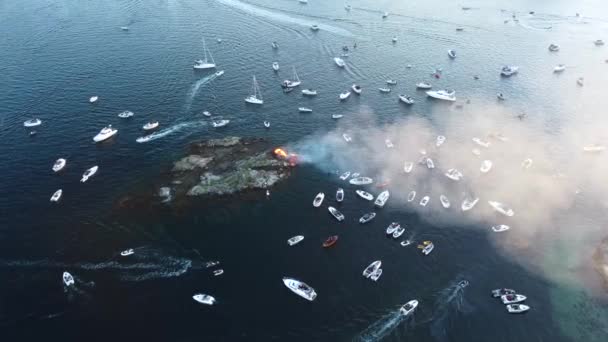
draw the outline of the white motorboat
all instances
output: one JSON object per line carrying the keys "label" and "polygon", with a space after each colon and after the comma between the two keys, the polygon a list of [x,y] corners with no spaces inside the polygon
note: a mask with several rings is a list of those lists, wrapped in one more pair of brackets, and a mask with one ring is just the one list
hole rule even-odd
{"label": "white motorboat", "polygon": [[391,89],[389,88],[384,88],[382,87],[377,89],[382,93],[390,93],[391,91]]}
{"label": "white motorboat", "polygon": [[519,313],[523,313],[529,310],[531,308],[527,305],[521,304],[508,304],[510,305],[506,305],[506,308],[509,313],[513,313],[514,314]]}
{"label": "white motorboat", "polygon": [[192,298],[196,301],[202,304],[210,305],[214,305],[216,302],[215,298],[211,296],[206,294],[199,293],[194,295],[193,296]]}
{"label": "white motorboat", "polygon": [[356,178],[360,176],[360,173],[356,172],[355,172],[351,174],[351,178]]}
{"label": "white motorboat", "polygon": [[349,171],[344,172],[342,175],[341,174],[339,178],[342,180],[344,180],[348,179],[351,174],[351,172]]}
{"label": "white motorboat", "polygon": [[299,112],[304,113],[308,113],[312,112],[312,109],[311,108],[303,107],[299,107],[298,110]]}
{"label": "white motorboat", "polygon": [[145,124],[142,128],[144,131],[148,131],[156,129],[159,125],[159,122],[157,121],[153,122],[149,122]]}
{"label": "white motorboat", "polygon": [[533,160],[529,158],[527,159],[525,159],[522,163],[522,168],[527,169],[528,169],[532,166]]}
{"label": "white motorboat", "polygon": [[583,77],[579,77],[577,80],[577,84],[582,87],[583,85],[584,87],[584,79]]}
{"label": "white motorboat", "polygon": [[451,49],[447,51],[448,55],[451,59],[455,59],[456,58],[456,54],[454,50]]}
{"label": "white motorboat", "polygon": [[421,249],[421,251],[424,255],[428,255],[432,252],[434,248],[434,244],[430,241],[423,241],[423,243],[417,247]]}
{"label": "white motorboat", "polygon": [[342,138],[343,136],[343,139],[347,142],[351,142],[352,140],[352,138],[347,133],[343,133]]}
{"label": "white motorboat", "polygon": [[90,103],[94,103],[98,101],[99,97],[97,96],[94,96],[90,97],[89,101]]}
{"label": "white motorboat", "polygon": [[129,118],[135,115],[134,114],[134,113],[130,111],[124,111],[118,114],[119,119],[120,118],[124,118],[123,119]]}
{"label": "white motorboat", "polygon": [[26,121],[23,123],[24,127],[34,127],[38,126],[42,124],[42,122],[40,119],[36,118],[35,119],[31,119]]}
{"label": "white motorboat", "polygon": [[328,211],[339,221],[343,221],[345,218],[343,214],[335,208],[330,206],[329,208],[328,206]]}
{"label": "white motorboat", "polygon": [[257,81],[255,75],[253,77],[252,91],[251,89],[252,94],[248,96],[245,98],[245,102],[252,104],[258,105],[262,105],[263,104],[263,100],[261,92]]}
{"label": "white motorboat", "polygon": [[606,148],[605,146],[597,144],[591,144],[593,145],[588,145],[583,147],[583,151],[586,152],[590,152],[594,153],[603,152]]}
{"label": "white motorboat", "polygon": [[320,29],[320,27],[316,24],[314,24],[310,27],[313,32],[319,31]]}
{"label": "white motorboat", "polygon": [[493,209],[502,214],[506,216],[510,217],[514,216],[514,212],[512,209],[508,208],[502,203],[495,201],[488,201],[488,203]]}
{"label": "white motorboat", "polygon": [[436,91],[427,91],[426,94],[430,97],[446,101],[450,101],[452,102],[456,101],[455,92],[454,90],[440,90]]}
{"label": "white motorboat", "polygon": [[308,0],[299,0],[299,3],[304,4],[308,4]]}
{"label": "white motorboat", "polygon": [[317,95],[317,91],[313,89],[303,89],[302,92],[303,95],[310,96],[315,96]]}
{"label": "white motorboat", "polygon": [[203,115],[207,117],[211,117],[212,116],[210,112],[208,111],[203,111],[202,114]]}
{"label": "white motorboat", "polygon": [[344,6],[345,10],[350,11],[352,8],[352,6],[348,4]]}
{"label": "white motorboat", "polygon": [[461,172],[454,168],[447,170],[447,173],[446,171],[445,176],[453,180],[458,181],[463,177],[463,174]]}
{"label": "white motorboat", "polygon": [[373,179],[368,177],[357,177],[349,180],[349,183],[355,185],[365,185],[373,183]]}
{"label": "white motorboat", "polygon": [[387,148],[393,148],[394,146],[390,139],[385,139],[385,144]]}
{"label": "white motorboat", "polygon": [[392,235],[399,227],[400,229],[400,224],[396,222],[393,222],[387,227],[386,232],[387,235]]}
{"label": "white motorboat", "polygon": [[388,12],[384,12],[382,16],[383,19],[388,17],[389,13]]}
{"label": "white motorboat", "polygon": [[332,114],[332,119],[338,119],[343,118],[343,115],[339,114]]}
{"label": "white motorboat", "polygon": [[470,198],[465,198],[461,205],[461,210],[464,211],[462,212],[471,210],[478,202],[479,200],[479,198],[469,199]]}
{"label": "white motorboat", "polygon": [[507,77],[509,77],[517,73],[518,73],[519,67],[515,66],[510,66],[506,65],[501,68],[501,75]]}
{"label": "white motorboat", "polygon": [[400,308],[400,314],[404,316],[407,316],[411,314],[417,307],[419,302],[416,300],[412,300],[408,302]]}
{"label": "white motorboat", "polygon": [[433,160],[430,158],[426,158],[425,161],[426,165],[428,169],[432,169],[435,168]]}
{"label": "white motorboat", "polygon": [[313,201],[313,206],[316,207],[320,207],[323,201],[325,196],[323,192],[319,192],[315,197]]}
{"label": "white motorboat", "polygon": [[430,197],[429,196],[425,196],[420,200],[419,204],[421,204],[419,205],[425,207],[428,203],[430,201]]}
{"label": "white motorboat", "polygon": [[518,294],[506,294],[508,295],[503,295],[500,297],[503,304],[507,305],[508,304],[513,304],[522,302],[526,300],[528,298],[524,295]]}
{"label": "white motorboat", "polygon": [[279,71],[280,67],[278,62],[273,62],[272,65],[272,69],[275,71]]}
{"label": "white motorboat", "polygon": [[83,183],[86,182],[89,178],[96,174],[96,173],[98,170],[98,166],[93,166],[85,171],[81,179],[82,184]]}
{"label": "white motorboat", "polygon": [[357,190],[355,191],[358,196],[366,200],[370,201],[374,199],[373,195],[365,191],[361,190]]}
{"label": "white motorboat", "polygon": [[486,173],[490,171],[493,165],[492,161],[488,160],[484,160],[481,165],[480,170],[482,173]]}
{"label": "white motorboat", "polygon": [[355,84],[354,83],[351,87],[351,88],[356,94],[360,95],[362,91],[362,89],[359,85]]}
{"label": "white motorboat", "polygon": [[223,127],[229,124],[230,122],[230,120],[224,119],[219,119],[221,120],[216,120],[212,121],[212,127],[217,128]]}
{"label": "white motorboat", "polygon": [[437,135],[436,142],[436,147],[439,147],[445,142],[446,138],[445,136],[439,135],[438,137]]}
{"label": "white motorboat", "polygon": [[119,28],[123,31],[129,31],[129,27],[127,26],[123,26]]}
{"label": "white motorboat", "polygon": [[345,67],[345,62],[342,58],[336,57],[335,56],[334,61],[335,63],[338,67],[343,68]]}
{"label": "white motorboat", "polygon": [[213,57],[210,51],[207,49],[206,44],[204,37],[202,39],[203,46],[204,58],[198,60],[194,62],[193,68],[199,70],[212,69],[216,67]]}
{"label": "white motorboat", "polygon": [[336,201],[338,202],[342,202],[344,199],[344,190],[342,188],[338,188],[338,190],[336,192]]}
{"label": "white motorboat", "polygon": [[153,135],[144,135],[146,136],[138,137],[136,140],[137,143],[144,143],[152,140],[153,139]]}
{"label": "white motorboat", "polygon": [[412,97],[402,94],[401,94],[398,96],[400,101],[406,104],[410,105],[415,103],[415,101]]}
{"label": "white motorboat", "polygon": [[472,151],[473,155],[478,156],[480,156],[481,152],[478,148],[476,148],[472,149]]}
{"label": "white motorboat", "polygon": [[390,79],[385,82],[389,85],[396,85],[397,83],[397,81]]}
{"label": "white motorboat", "polygon": [[268,121],[264,121],[263,124],[265,128],[270,128],[270,122]]}
{"label": "white motorboat", "polygon": [[371,279],[373,281],[378,281],[380,277],[381,276],[383,271],[382,269],[379,269],[377,270],[371,274],[370,275],[369,279]]}
{"label": "white motorboat", "polygon": [[443,207],[447,209],[448,207],[449,209],[451,205],[449,200],[444,194],[440,195],[440,201]]}
{"label": "white motorboat", "polygon": [[558,73],[563,72],[566,68],[567,67],[563,64],[558,64],[554,69],[553,71],[556,73]]}
{"label": "white motorboat", "polygon": [[404,247],[409,246],[412,242],[412,241],[408,239],[409,240],[405,240],[401,241],[400,245]]}
{"label": "white motorboat", "polygon": [[65,286],[71,286],[75,284],[75,282],[74,278],[69,272],[65,271],[62,276],[63,284],[64,282]]}
{"label": "white motorboat", "polygon": [[53,194],[50,199],[51,202],[58,202],[60,199],[62,195],[62,189],[60,189],[53,193]]}
{"label": "white motorboat", "polygon": [[594,44],[597,46],[603,46],[604,44],[603,40],[599,39],[595,41],[594,40]]}
{"label": "white motorboat", "polygon": [[271,44],[273,49],[278,49],[279,47],[278,43],[275,41],[274,40]]}
{"label": "white motorboat", "polygon": [[396,43],[398,40],[397,36],[393,36],[392,41],[394,43]]}
{"label": "white motorboat", "polygon": [[404,231],[405,233],[405,228],[404,228],[400,226],[397,228],[396,228],[392,235],[392,237],[396,239],[403,235]]}
{"label": "white motorboat", "polygon": [[555,52],[559,51],[560,47],[559,45],[555,44],[551,44],[548,46],[548,50],[552,52]]}
{"label": "white motorboat", "polygon": [[420,82],[416,84],[416,87],[419,89],[431,89],[432,87],[433,86],[429,83],[424,82]]}
{"label": "white motorboat", "polygon": [[503,295],[507,295],[511,294],[512,295],[516,294],[516,291],[512,289],[504,288],[500,288],[502,289],[495,289],[491,291],[491,295],[495,298],[498,298],[502,296]]}
{"label": "white motorboat", "polygon": [[413,167],[413,162],[409,162],[407,160],[404,164],[404,172],[406,173],[410,173],[412,171]]}
{"label": "white motorboat", "polygon": [[416,196],[416,191],[412,191],[408,194],[407,201],[410,202],[414,201],[414,200]]}
{"label": "white motorboat", "polygon": [[384,190],[379,194],[374,202],[374,205],[380,208],[384,207],[384,206],[389,198],[390,196],[390,194],[388,190]]}
{"label": "white motorboat", "polygon": [[123,250],[120,254],[122,256],[129,256],[134,254],[134,249],[125,249],[127,250]]}
{"label": "white motorboat", "polygon": [[301,80],[300,80],[295,67],[296,66],[292,67],[293,71],[292,79],[290,80],[288,79],[283,81],[282,86],[284,88],[293,88],[297,87],[301,84]]}
{"label": "white motorboat", "polygon": [[359,220],[360,223],[363,224],[367,223],[372,220],[376,217],[376,213],[374,212],[368,212],[370,213],[365,213]]}
{"label": "white motorboat", "polygon": [[288,239],[287,242],[289,246],[293,246],[297,244],[303,240],[304,238],[304,236],[300,235],[296,235],[298,236],[294,236]]}
{"label": "white motorboat", "polygon": [[368,266],[364,269],[363,274],[364,277],[369,278],[371,274],[375,272],[379,269],[381,268],[382,262],[379,260],[377,260],[373,262]]}
{"label": "white motorboat", "polygon": [[347,99],[351,94],[351,92],[349,91],[344,91],[346,92],[342,92],[339,96],[340,100],[343,101]]}
{"label": "white motorboat", "polygon": [[298,280],[292,278],[284,277],[283,282],[287,288],[296,294],[309,301],[313,301],[318,296],[314,289],[305,283]]}
{"label": "white motorboat", "polygon": [[506,100],[506,99],[503,93],[497,93],[497,99],[502,101]]}
{"label": "white motorboat", "polygon": [[58,172],[62,170],[65,166],[67,162],[66,159],[62,158],[58,158],[60,159],[57,159],[52,168],[52,169],[54,172]]}
{"label": "white motorboat", "polygon": [[221,71],[217,71],[214,75],[216,76],[214,77],[219,77],[223,75],[225,72],[224,70],[219,70]]}
{"label": "white motorboat", "polygon": [[222,269],[216,269],[218,270],[214,270],[213,273],[214,276],[219,276],[223,274],[224,272],[224,270]]}
{"label": "white motorboat", "polygon": [[507,225],[496,225],[491,227],[492,231],[497,232],[503,232],[508,230],[511,228]]}
{"label": "white motorboat", "polygon": [[492,144],[488,141],[485,141],[479,138],[475,137],[471,140],[480,146],[485,147],[483,148],[487,148]]}
{"label": "white motorboat", "polygon": [[108,126],[103,128],[93,139],[94,142],[101,142],[106,140],[110,138],[116,134],[118,132],[117,129],[112,128],[112,127],[113,126],[109,125]]}

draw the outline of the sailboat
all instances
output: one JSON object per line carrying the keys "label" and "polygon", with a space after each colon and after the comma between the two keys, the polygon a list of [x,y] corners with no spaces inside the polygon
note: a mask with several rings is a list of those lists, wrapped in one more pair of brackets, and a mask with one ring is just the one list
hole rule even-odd
{"label": "sailboat", "polygon": [[205,59],[200,59],[196,61],[193,67],[195,69],[203,70],[206,69],[212,69],[216,67],[216,65],[210,51],[207,49],[204,37],[202,39],[203,44],[204,58]]}
{"label": "sailboat", "polygon": [[255,75],[253,77],[252,94],[245,98],[245,102],[252,104],[262,105],[263,104],[263,100],[262,95],[257,82]]}
{"label": "sailboat", "polygon": [[301,82],[296,71],[295,66],[293,68],[293,73],[292,80],[284,80],[282,84],[282,87],[285,88],[293,88],[298,86],[302,83]]}

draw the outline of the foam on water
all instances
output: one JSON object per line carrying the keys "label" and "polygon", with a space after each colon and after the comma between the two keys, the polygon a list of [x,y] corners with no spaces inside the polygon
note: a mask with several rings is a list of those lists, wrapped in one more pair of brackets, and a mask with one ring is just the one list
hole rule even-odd
{"label": "foam on water", "polygon": [[394,311],[392,311],[379,319],[354,338],[353,341],[360,342],[366,342],[379,341],[383,339],[393,332],[403,321],[407,321],[409,323],[404,328],[406,330],[414,325],[414,316],[415,312],[407,316],[403,316],[398,309]]}
{"label": "foam on water", "polygon": [[[206,126],[206,123],[203,121],[192,121],[190,122],[180,123],[152,134],[148,135],[144,137],[138,138],[137,143],[143,143],[148,142],[159,139],[187,128],[202,127]],[[145,138],[145,140],[138,140],[142,138]]]}

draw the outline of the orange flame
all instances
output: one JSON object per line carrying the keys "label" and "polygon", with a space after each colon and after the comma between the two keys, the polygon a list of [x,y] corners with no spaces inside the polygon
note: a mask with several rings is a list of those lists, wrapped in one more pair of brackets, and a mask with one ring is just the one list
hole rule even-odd
{"label": "orange flame", "polygon": [[288,155],[284,150],[280,148],[276,148],[274,151],[274,154],[282,158],[287,158],[288,156]]}

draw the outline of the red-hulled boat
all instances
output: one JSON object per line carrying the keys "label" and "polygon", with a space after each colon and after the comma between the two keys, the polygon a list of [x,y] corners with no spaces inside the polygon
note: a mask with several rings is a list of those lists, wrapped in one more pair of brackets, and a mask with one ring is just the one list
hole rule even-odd
{"label": "red-hulled boat", "polygon": [[338,235],[334,235],[327,238],[325,242],[324,242],[322,246],[325,248],[331,247],[332,246],[336,243],[338,239]]}

